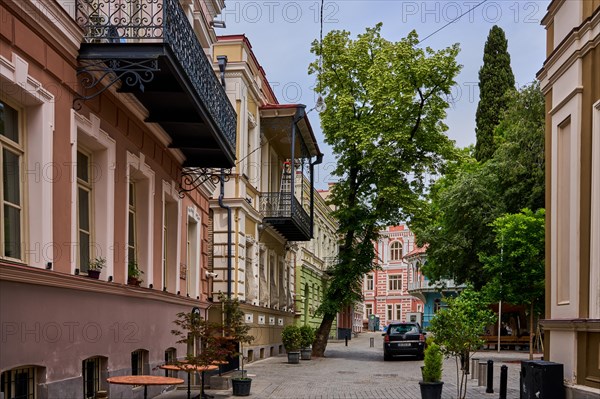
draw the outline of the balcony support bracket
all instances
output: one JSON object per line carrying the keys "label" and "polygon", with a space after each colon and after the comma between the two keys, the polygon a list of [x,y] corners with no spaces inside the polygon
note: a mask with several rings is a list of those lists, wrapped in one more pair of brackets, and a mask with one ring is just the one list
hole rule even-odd
{"label": "balcony support bracket", "polygon": [[81,65],[78,69],[76,74],[81,84],[82,89],[84,93],[92,91],[90,94],[83,94],[76,96],[73,102],[73,108],[77,110],[81,108],[81,102],[95,98],[104,92],[116,83],[120,81],[124,84],[131,87],[137,87],[142,93],[146,87],[143,85],[152,81],[156,73],[160,71],[157,59],[148,59],[133,61],[121,59],[107,59],[105,60],[80,60]]}
{"label": "balcony support bracket", "polygon": [[219,183],[222,175],[225,182],[229,181],[231,176],[232,170],[231,168],[212,168],[192,167],[182,168],[179,189],[179,195],[182,199],[187,191],[188,192],[195,190],[207,181],[210,180],[215,184]]}

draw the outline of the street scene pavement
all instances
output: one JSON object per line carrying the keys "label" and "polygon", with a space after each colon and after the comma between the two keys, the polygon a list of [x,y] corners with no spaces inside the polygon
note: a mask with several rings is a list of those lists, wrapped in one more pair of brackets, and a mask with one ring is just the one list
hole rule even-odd
{"label": "street scene pavement", "polygon": [[[422,361],[411,358],[396,358],[391,361],[383,361],[382,337],[380,332],[365,332],[349,340],[347,347],[345,341],[329,341],[324,358],[315,358],[295,364],[288,364],[286,354],[253,362],[245,367],[252,380],[251,394],[247,398],[326,399],[354,398],[359,399],[419,399]],[[498,350],[484,350],[473,355],[482,361],[494,360],[494,393],[486,393],[485,378],[481,387],[478,383],[479,380],[468,377],[467,398],[475,399],[484,398],[499,398],[500,369],[503,364],[508,367],[507,399],[519,399],[519,373],[521,360],[528,360],[528,351]],[[455,359],[445,359],[443,374],[443,399],[457,398],[457,371]],[[217,399],[233,397],[231,390],[210,390],[206,391]],[[535,354],[533,359],[540,359],[542,354]],[[374,345],[370,347],[372,338]]]}

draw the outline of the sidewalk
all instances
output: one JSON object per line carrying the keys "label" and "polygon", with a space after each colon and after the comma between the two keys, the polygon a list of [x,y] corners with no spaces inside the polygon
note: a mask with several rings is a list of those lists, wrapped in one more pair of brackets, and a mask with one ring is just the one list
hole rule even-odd
{"label": "sidewalk", "polygon": [[[420,399],[419,383],[423,362],[412,359],[397,359],[387,362],[383,361],[381,333],[366,332],[348,341],[348,347],[344,341],[329,341],[324,358],[314,358],[296,365],[287,364],[287,355],[273,357],[251,363],[246,367],[249,376],[253,379],[250,398],[305,399],[340,399],[344,398],[379,399],[401,398],[406,399]],[[520,362],[529,358],[528,352],[516,351],[496,351],[486,350],[473,355],[482,361],[494,360],[494,393],[486,394],[486,386],[478,386],[478,380],[469,377],[467,383],[467,398],[473,399],[490,398],[499,398],[500,367],[507,364],[508,370],[507,399],[519,399],[519,382]],[[457,397],[456,379],[456,363],[454,359],[445,359],[443,377],[444,385],[442,399],[453,399]],[[233,397],[231,390],[206,390],[217,399],[221,399]],[[373,338],[374,347],[370,347],[371,338]],[[534,358],[539,359],[542,355],[536,354]]]}

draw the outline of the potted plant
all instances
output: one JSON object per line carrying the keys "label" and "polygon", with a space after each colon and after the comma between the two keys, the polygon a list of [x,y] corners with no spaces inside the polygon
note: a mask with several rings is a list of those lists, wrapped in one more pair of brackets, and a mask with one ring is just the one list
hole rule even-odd
{"label": "potted plant", "polygon": [[[228,342],[233,345],[229,356],[240,355],[240,361],[241,377],[236,377],[231,379],[233,396],[248,396],[250,393],[252,379],[246,376],[244,368],[244,360],[245,360],[243,348],[243,344],[250,344],[255,338],[249,334],[251,327],[245,321],[244,313],[240,308],[239,300],[235,299],[225,298],[222,294],[220,299],[225,317],[225,324],[224,329],[226,338],[230,339],[224,343]],[[236,343],[239,344],[239,351],[236,350]]]}
{"label": "potted plant", "polygon": [[95,279],[99,279],[100,273],[101,273],[101,269],[106,265],[106,259],[101,257],[96,257],[96,258],[89,260],[88,267],[88,277]]}
{"label": "potted plant", "polygon": [[424,365],[422,368],[422,374],[423,380],[419,382],[422,399],[440,399],[442,394],[443,382],[441,382],[443,361],[443,355],[439,345],[437,344],[430,338],[428,341],[424,354]]}
{"label": "potted plant", "polygon": [[128,285],[140,286],[143,280],[140,279],[141,274],[143,274],[143,272],[139,267],[136,261],[131,259],[128,263],[128,282],[127,280]]}
{"label": "potted plant", "polygon": [[300,347],[301,345],[300,353],[301,351],[301,360],[311,360],[311,355],[312,349],[311,347],[315,338],[315,329],[308,325],[304,325],[300,327],[301,342]]}
{"label": "potted plant", "polygon": [[282,342],[284,346],[288,356],[288,363],[293,364],[298,364],[300,359],[300,354],[299,349],[301,345],[301,335],[299,327],[295,325],[287,325],[282,331]]}

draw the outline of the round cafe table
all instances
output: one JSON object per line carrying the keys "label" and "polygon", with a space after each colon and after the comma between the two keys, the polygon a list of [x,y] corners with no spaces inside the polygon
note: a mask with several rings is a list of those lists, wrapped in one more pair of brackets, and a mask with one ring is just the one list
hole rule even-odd
{"label": "round cafe table", "polygon": [[147,399],[147,385],[176,385],[184,383],[183,379],[160,376],[150,375],[131,375],[129,376],[119,376],[111,377],[107,378],[107,382],[112,384],[129,385],[144,385],[144,399]]}
{"label": "round cafe table", "polygon": [[219,367],[215,365],[194,365],[186,363],[180,363],[178,364],[166,364],[158,367],[162,368],[160,369],[175,371],[184,371],[188,373],[188,399],[191,399],[190,373],[195,372],[201,372],[202,376],[201,391],[201,398],[204,399],[210,398],[213,396],[206,395],[204,391],[204,387],[205,379],[204,372],[209,371],[215,370]]}

